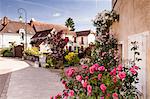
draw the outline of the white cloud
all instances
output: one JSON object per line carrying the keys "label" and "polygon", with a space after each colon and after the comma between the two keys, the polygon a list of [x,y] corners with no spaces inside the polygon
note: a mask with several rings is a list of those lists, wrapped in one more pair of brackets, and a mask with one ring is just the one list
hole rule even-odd
{"label": "white cloud", "polygon": [[59,13],[55,13],[54,12],[53,17],[58,17],[62,15]]}

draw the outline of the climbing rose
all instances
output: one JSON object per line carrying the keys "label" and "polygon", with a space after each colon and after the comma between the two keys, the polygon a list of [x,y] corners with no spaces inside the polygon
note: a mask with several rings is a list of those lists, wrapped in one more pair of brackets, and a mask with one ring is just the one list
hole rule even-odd
{"label": "climbing rose", "polygon": [[91,74],[93,74],[95,69],[92,65],[89,69]]}
{"label": "climbing rose", "polygon": [[114,68],[110,73],[110,75],[115,76],[116,74],[116,68]]}
{"label": "climbing rose", "polygon": [[71,90],[70,89],[69,96],[74,96],[74,92],[75,91]]}
{"label": "climbing rose", "polygon": [[131,66],[130,71],[133,75],[137,74],[136,70],[132,67]]}
{"label": "climbing rose", "polygon": [[102,74],[98,74],[98,80],[100,80],[102,76]]}
{"label": "climbing rose", "polygon": [[104,71],[105,69],[105,67],[103,66],[101,66],[97,69],[100,71]]}
{"label": "climbing rose", "polygon": [[100,88],[102,91],[104,93],[107,87],[103,84],[102,85],[101,83]]}
{"label": "climbing rose", "polygon": [[122,70],[122,64],[120,64],[119,66],[118,64],[117,70],[120,71]]}
{"label": "climbing rose", "polygon": [[126,73],[124,72],[119,72],[119,74],[118,75],[121,80],[125,78],[126,77]]}
{"label": "climbing rose", "polygon": [[91,95],[92,91],[92,87],[93,86],[89,85],[87,87],[88,94]]}
{"label": "climbing rose", "polygon": [[88,66],[86,65],[82,65],[83,70],[84,69],[88,68]]}
{"label": "climbing rose", "polygon": [[86,88],[88,83],[87,82],[87,81],[82,80],[82,82],[81,82],[83,87]]}
{"label": "climbing rose", "polygon": [[113,93],[113,95],[112,93],[113,99],[118,99],[118,94],[117,93]]}
{"label": "climbing rose", "polygon": [[72,68],[69,68],[66,72],[66,73],[68,77],[72,77],[72,76],[75,72],[76,71]]}
{"label": "climbing rose", "polygon": [[77,75],[76,78],[77,81],[81,82],[82,80],[82,76],[81,75]]}
{"label": "climbing rose", "polygon": [[88,79],[90,77],[86,76],[85,79]]}
{"label": "climbing rose", "polygon": [[117,81],[117,77],[115,75],[113,78],[113,82],[116,83]]}
{"label": "climbing rose", "polygon": [[132,67],[137,70],[139,69],[139,67],[135,65]]}
{"label": "climbing rose", "polygon": [[97,71],[99,66],[99,64],[95,63],[97,64],[95,64],[91,67],[95,68],[93,69]]}

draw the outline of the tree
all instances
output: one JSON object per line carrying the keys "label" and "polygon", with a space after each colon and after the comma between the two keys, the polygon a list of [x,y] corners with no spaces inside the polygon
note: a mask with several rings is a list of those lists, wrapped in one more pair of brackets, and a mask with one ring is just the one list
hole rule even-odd
{"label": "tree", "polygon": [[65,23],[65,27],[66,25],[68,27],[70,31],[74,31],[76,29],[74,28],[75,26],[74,22],[72,18],[68,18]]}
{"label": "tree", "polygon": [[55,68],[62,68],[60,67],[64,68],[62,67],[63,63],[63,58],[64,52],[64,48],[68,41],[67,39],[64,39],[61,37],[63,33],[63,31],[59,31],[61,32],[55,32],[50,34],[47,40],[47,41],[50,46],[52,53],[50,53],[51,58],[55,61],[56,64],[54,65],[56,65]]}
{"label": "tree", "polygon": [[109,70],[114,67],[118,65],[118,62],[119,60],[117,56],[118,56],[117,49],[117,39],[115,38],[114,37],[110,32],[109,34],[110,27],[112,24],[114,22],[118,20],[118,16],[115,12],[111,11],[113,12],[107,11],[106,10],[101,13],[98,13],[98,14],[95,19],[94,22],[94,26],[96,27],[96,31],[97,35],[96,40],[95,49],[93,51],[93,63],[99,63],[99,64],[104,66]]}

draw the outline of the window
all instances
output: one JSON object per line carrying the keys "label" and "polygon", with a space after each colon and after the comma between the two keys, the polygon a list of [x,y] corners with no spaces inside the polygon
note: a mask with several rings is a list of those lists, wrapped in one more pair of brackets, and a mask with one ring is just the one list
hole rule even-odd
{"label": "window", "polygon": [[76,43],[76,37],[74,37],[74,43]]}
{"label": "window", "polygon": [[81,37],[81,44],[84,44],[83,39],[83,37]]}
{"label": "window", "polygon": [[76,51],[76,46],[74,46],[74,51]]}
{"label": "window", "polygon": [[68,42],[69,40],[69,38],[67,37],[65,37],[65,42]]}
{"label": "window", "polygon": [[68,50],[68,46],[66,46],[66,50]]}
{"label": "window", "polygon": [[69,47],[69,52],[73,51],[72,50],[72,47],[70,45]]}
{"label": "window", "polygon": [[84,49],[82,45],[81,47],[81,51],[85,50]]}

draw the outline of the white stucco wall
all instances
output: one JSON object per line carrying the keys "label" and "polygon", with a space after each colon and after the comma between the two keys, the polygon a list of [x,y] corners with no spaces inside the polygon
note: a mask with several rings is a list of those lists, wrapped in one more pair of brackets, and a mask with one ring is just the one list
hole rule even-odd
{"label": "white stucco wall", "polygon": [[[9,42],[14,42],[15,41],[17,45],[20,44],[22,43],[20,42],[25,43],[23,42],[25,41],[21,40],[21,36],[19,34],[15,33],[3,33],[5,34],[0,34],[0,48],[3,48],[1,47],[6,48],[4,47],[9,47],[10,43],[9,45]],[[29,35],[28,33],[27,40],[28,46],[29,48],[30,38],[34,35]]]}

